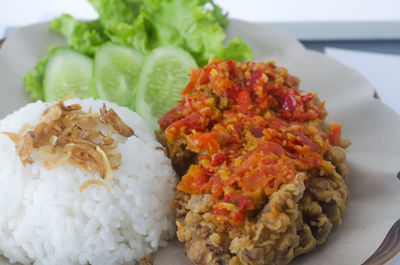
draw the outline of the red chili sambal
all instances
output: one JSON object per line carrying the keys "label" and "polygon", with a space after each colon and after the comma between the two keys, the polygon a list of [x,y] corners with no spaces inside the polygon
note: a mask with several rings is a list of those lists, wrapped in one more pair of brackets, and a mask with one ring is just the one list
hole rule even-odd
{"label": "red chili sambal", "polygon": [[274,62],[262,63],[239,63],[214,59],[205,68],[192,70],[190,74],[191,80],[182,93],[183,98],[175,108],[160,118],[159,123],[169,143],[183,140],[191,151],[198,154],[198,164],[192,164],[177,186],[178,190],[191,194],[209,193],[213,195],[214,205],[213,214],[215,223],[242,226],[246,217],[250,216],[264,205],[270,195],[279,189],[281,185],[292,182],[298,173],[303,172],[308,176],[307,172],[314,169],[332,172],[335,167],[323,157],[332,145],[340,145],[341,126],[335,123],[326,126],[322,120],[326,114],[323,103],[318,100],[315,93],[305,93],[299,90],[299,78],[289,75],[287,69],[275,66]]}

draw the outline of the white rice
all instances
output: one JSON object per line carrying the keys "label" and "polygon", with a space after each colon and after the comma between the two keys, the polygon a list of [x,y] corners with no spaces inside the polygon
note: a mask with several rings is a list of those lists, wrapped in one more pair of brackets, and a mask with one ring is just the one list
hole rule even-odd
{"label": "white rice", "polygon": [[[91,185],[80,194],[79,186],[89,179],[101,179],[97,172],[87,173],[68,163],[53,170],[46,170],[43,165],[43,160],[36,154],[32,154],[35,161],[32,165],[23,166],[16,152],[14,143],[6,135],[0,135],[0,252],[12,262],[19,262],[25,264],[122,264],[136,260],[164,245],[174,234],[175,230],[170,204],[173,198],[176,182],[175,175],[170,161],[162,151],[154,149],[159,144],[156,140],[153,132],[138,115],[128,109],[106,102],[107,107],[112,107],[126,124],[133,128],[137,137],[133,136],[120,143],[116,150],[122,154],[122,162],[120,167],[114,171],[115,179],[104,181],[111,187],[111,193],[99,185]],[[0,132],[5,131],[18,132],[25,123],[36,125],[39,121],[39,117],[48,105],[39,101],[28,105],[10,115],[0,122]],[[98,111],[104,101],[90,99],[86,100],[73,99],[65,104],[79,103],[84,111],[88,111],[90,105],[93,111]]]}

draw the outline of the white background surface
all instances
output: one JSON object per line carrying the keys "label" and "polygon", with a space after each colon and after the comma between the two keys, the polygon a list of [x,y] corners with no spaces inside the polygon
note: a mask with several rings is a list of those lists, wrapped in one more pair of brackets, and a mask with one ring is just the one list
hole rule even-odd
{"label": "white background surface", "polygon": [[0,0],[0,25],[5,26],[21,26],[36,23],[42,21],[44,19],[48,20],[63,13],[68,13],[76,17],[89,19],[97,17],[96,13],[89,3],[85,0]]}
{"label": "white background surface", "polygon": [[[230,16],[234,18],[238,18],[254,22],[301,22],[362,21],[400,21],[400,0],[322,0],[318,1],[312,0],[281,0],[277,1],[259,0],[214,0],[220,5],[230,12]],[[85,0],[0,0],[0,25],[5,26],[20,26],[35,23],[44,18],[50,18],[58,15],[62,13],[69,13],[76,17],[85,18],[95,18],[96,14],[90,4]]]}
{"label": "white background surface", "polygon": [[[253,22],[270,22],[274,23],[287,22],[400,22],[400,0],[322,0],[318,1],[312,0],[281,0],[277,1],[257,0],[214,0],[228,11],[229,11],[232,18],[238,18]],[[0,27],[13,27],[36,23],[44,19],[47,20],[64,13],[69,13],[74,16],[80,18],[92,19],[98,16],[86,0],[0,0]]]}
{"label": "white background surface", "polygon": [[[254,22],[299,22],[306,21],[310,22],[353,21],[400,21],[400,0],[277,0],[273,1],[263,0],[214,0],[228,9],[232,17],[243,19]],[[243,3],[246,3],[246,8],[243,8]]]}
{"label": "white background surface", "polygon": [[[280,0],[276,1],[260,0],[214,0],[230,13],[230,18],[237,18],[252,22],[269,24],[300,39],[312,40],[319,39],[368,39],[372,38],[383,39],[389,39],[400,38],[400,0]],[[98,15],[86,0],[0,0],[0,38],[4,36],[7,28],[12,28],[49,20],[63,13],[68,13],[78,18],[85,19],[94,19]]]}

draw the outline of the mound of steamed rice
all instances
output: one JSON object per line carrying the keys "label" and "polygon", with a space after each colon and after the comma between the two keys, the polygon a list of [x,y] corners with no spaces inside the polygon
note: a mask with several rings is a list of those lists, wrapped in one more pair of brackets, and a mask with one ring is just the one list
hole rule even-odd
{"label": "mound of steamed rice", "polygon": [[[91,185],[80,194],[79,187],[88,179],[101,179],[96,170],[88,173],[68,163],[56,169],[48,170],[44,168],[43,161],[35,150],[32,156],[34,163],[23,166],[16,152],[15,145],[7,135],[0,135],[0,253],[13,262],[41,264],[121,264],[139,259],[155,250],[173,236],[175,231],[170,204],[174,196],[175,176],[170,161],[161,150],[155,150],[160,145],[156,140],[153,132],[138,115],[128,109],[106,102],[107,108],[113,108],[125,123],[133,129],[138,137],[120,138],[119,145],[115,151],[122,153],[122,161],[120,167],[114,171],[114,179],[105,180],[111,191],[99,185]],[[26,122],[33,126],[39,123],[39,118],[48,104],[37,102],[28,105],[10,115],[0,122],[0,131],[18,132]],[[81,105],[83,111],[91,110],[98,112],[104,101],[90,99],[84,100],[73,99],[65,102],[66,105],[77,103]]]}

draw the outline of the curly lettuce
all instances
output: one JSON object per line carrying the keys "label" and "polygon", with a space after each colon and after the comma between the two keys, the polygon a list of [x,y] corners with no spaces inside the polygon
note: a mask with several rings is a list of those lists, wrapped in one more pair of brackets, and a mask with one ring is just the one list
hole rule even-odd
{"label": "curly lettuce", "polygon": [[53,30],[60,33],[65,36],[67,42],[70,47],[79,52],[92,56],[95,54],[100,46],[110,40],[104,32],[104,29],[102,25],[99,20],[85,22],[83,21],[76,20],[69,15],[65,14],[58,18],[57,18],[50,22],[49,27]]}
{"label": "curly lettuce", "polygon": [[26,73],[25,74],[22,79],[24,85],[32,100],[35,100],[44,99],[44,93],[43,84],[45,69],[48,60],[48,56],[46,56],[38,61],[34,68],[30,70]]}
{"label": "curly lettuce", "polygon": [[[180,47],[190,52],[200,66],[205,65],[211,57],[218,57],[226,59],[234,59],[251,60],[252,56],[251,49],[240,39],[236,39],[226,47],[222,44],[226,37],[223,29],[228,23],[227,17],[217,5],[211,0],[193,0],[189,1],[175,0],[132,0],[128,1],[114,0],[89,0],[100,15],[100,21],[104,27],[107,35],[112,41],[119,44],[131,46],[145,53],[159,46],[171,45]],[[211,8],[205,8],[205,4],[209,4]]]}

